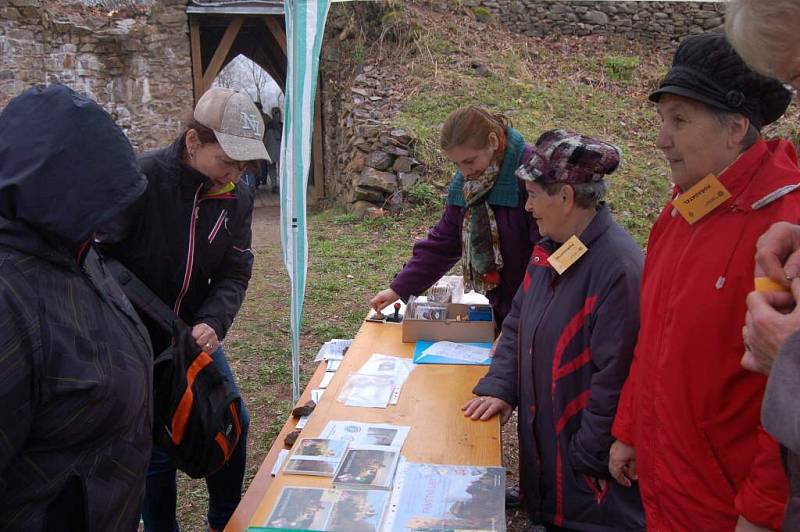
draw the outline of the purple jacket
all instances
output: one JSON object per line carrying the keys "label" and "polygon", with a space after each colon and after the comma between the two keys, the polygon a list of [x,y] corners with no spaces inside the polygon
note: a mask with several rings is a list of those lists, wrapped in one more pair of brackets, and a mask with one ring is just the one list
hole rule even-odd
{"label": "purple jacket", "polygon": [[644,530],[644,515],[637,487],[625,488],[609,478],[608,455],[613,440],[611,428],[623,384],[628,374],[639,327],[639,288],[643,257],[639,246],[613,219],[607,207],[603,206],[580,237],[589,251],[560,276],[546,261],[557,245],[547,238],[536,245],[525,277],[502,329],[502,336],[488,373],[473,390],[476,395],[497,397],[518,408],[518,426],[521,493],[525,507],[533,517],[565,528],[596,532]]}
{"label": "purple jacket", "polygon": [[[465,208],[454,204],[448,204],[439,222],[430,230],[426,239],[418,241],[414,245],[412,258],[389,285],[404,301],[411,295],[420,295],[451,269],[460,260],[462,253],[461,234]],[[534,245],[540,238],[536,224],[524,208],[527,196],[523,182],[515,178],[519,190],[517,206],[513,207],[494,205],[489,201],[496,218],[500,240],[500,248],[504,263],[498,287],[486,294],[494,310],[496,322],[499,328],[510,309],[513,298],[522,280]],[[518,160],[512,165],[514,169],[528,160],[532,149],[530,145],[525,145]]]}

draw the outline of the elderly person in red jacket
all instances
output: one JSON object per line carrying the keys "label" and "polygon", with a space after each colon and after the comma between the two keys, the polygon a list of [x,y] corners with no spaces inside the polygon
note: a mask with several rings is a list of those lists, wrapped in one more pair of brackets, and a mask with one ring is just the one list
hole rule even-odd
{"label": "elderly person in red jacket", "polygon": [[476,420],[486,420],[499,413],[504,424],[514,407],[518,407],[521,495],[529,515],[550,530],[644,530],[644,516],[638,492],[608,482],[608,455],[613,439],[610,431],[622,386],[628,374],[639,324],[639,285],[643,259],[640,247],[614,220],[603,200],[607,187],[604,177],[617,169],[621,153],[615,145],[562,130],[551,130],[539,137],[530,160],[516,172],[524,180],[528,195],[526,207],[545,238],[537,243],[503,329],[489,373],[474,388],[475,397],[464,406],[464,414]]}
{"label": "elderly person in red jacket", "polygon": [[780,529],[787,493],[777,444],[760,426],[760,405],[767,379],[740,367],[744,345],[739,331],[744,324],[746,295],[752,289],[756,239],[775,221],[800,219],[800,194],[786,187],[800,182],[795,151],[790,141],[764,141],[758,131],[783,115],[792,95],[780,83],[750,71],[720,32],[689,37],[679,45],[670,72],[651,97],[663,122],[656,143],[669,163],[675,188],[673,201],[665,207],[651,231],[641,290],[641,328],[630,375],[624,387],[612,433],[618,440],[611,448],[610,473],[625,486],[638,478],[649,527],[654,530],[745,530]]}

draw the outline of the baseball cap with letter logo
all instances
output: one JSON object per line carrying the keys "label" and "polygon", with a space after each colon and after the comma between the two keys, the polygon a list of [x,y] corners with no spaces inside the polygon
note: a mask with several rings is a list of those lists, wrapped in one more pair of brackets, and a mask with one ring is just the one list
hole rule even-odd
{"label": "baseball cap with letter logo", "polygon": [[201,124],[212,129],[222,149],[229,158],[238,161],[245,161],[261,159],[270,160],[263,141],[264,123],[260,113],[250,98],[246,94],[226,88],[213,88],[205,92],[196,105],[193,116]]}

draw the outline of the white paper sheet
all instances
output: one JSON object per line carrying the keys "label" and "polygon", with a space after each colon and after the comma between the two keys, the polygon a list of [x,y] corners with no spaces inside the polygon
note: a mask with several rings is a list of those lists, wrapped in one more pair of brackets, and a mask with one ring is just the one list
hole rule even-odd
{"label": "white paper sheet", "polygon": [[275,462],[271,471],[271,476],[275,477],[282,467],[285,461],[289,454],[289,450],[285,449],[281,449],[279,452]]}
{"label": "white paper sheet", "polygon": [[318,404],[319,404],[320,401],[325,391],[325,389],[313,389],[311,393],[311,397],[314,402]]}
{"label": "white paper sheet", "polygon": [[318,387],[323,389],[328,387],[335,373],[331,372],[326,372],[320,382],[318,386]]}
{"label": "white paper sheet", "polygon": [[386,408],[388,405],[395,387],[394,379],[384,376],[364,375],[356,373],[349,375],[338,397],[338,400],[348,406],[376,408]]}
{"label": "white paper sheet", "polygon": [[489,356],[490,349],[481,347],[463,344],[447,341],[440,341],[433,344],[422,352],[420,358],[427,356],[441,356],[450,358],[456,360],[479,363],[487,359]]}

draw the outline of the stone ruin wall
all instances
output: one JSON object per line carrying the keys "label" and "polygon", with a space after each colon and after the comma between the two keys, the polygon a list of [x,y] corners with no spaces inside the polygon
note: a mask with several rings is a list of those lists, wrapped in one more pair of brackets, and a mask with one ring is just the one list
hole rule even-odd
{"label": "stone ruin wall", "polygon": [[645,0],[633,1],[611,0],[462,0],[465,6],[473,8],[484,8],[496,16],[502,25],[511,31],[535,37],[558,34],[583,36],[593,34],[619,35],[634,40],[663,45],[670,48],[685,36],[703,32],[720,26],[724,22],[725,3],[720,1],[657,1]]}
{"label": "stone ruin wall", "polygon": [[41,83],[64,83],[98,101],[116,120],[138,150],[160,147],[170,142],[179,131],[181,119],[193,106],[190,48],[185,0],[6,0],[0,3],[0,108],[27,87]]}
{"label": "stone ruin wall", "polygon": [[[25,88],[36,83],[61,82],[93,97],[116,119],[139,151],[169,144],[180,129],[181,120],[191,108],[193,100],[186,0],[5,0],[0,3],[0,108]],[[360,2],[332,5],[321,58],[326,197],[347,203],[358,216],[399,202],[403,191],[419,178],[420,163],[414,159],[413,138],[392,126],[392,118],[401,104],[393,93],[391,75],[375,65],[353,77],[342,58],[346,47],[342,38],[353,12],[363,20],[377,21],[382,8]],[[553,34],[615,34],[672,47],[682,36],[707,30],[723,24],[724,2],[577,0],[461,0],[466,7],[485,9],[509,30],[533,36]]]}

